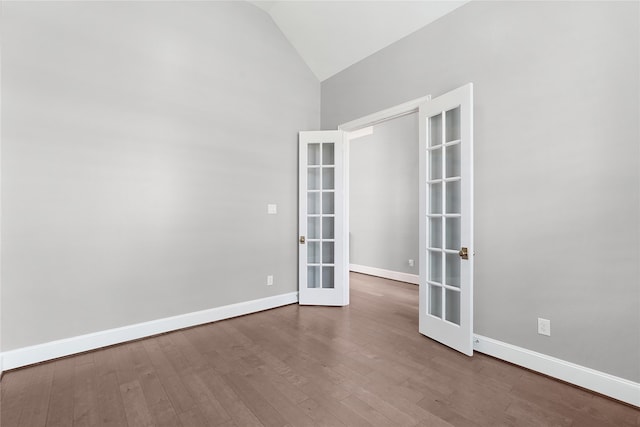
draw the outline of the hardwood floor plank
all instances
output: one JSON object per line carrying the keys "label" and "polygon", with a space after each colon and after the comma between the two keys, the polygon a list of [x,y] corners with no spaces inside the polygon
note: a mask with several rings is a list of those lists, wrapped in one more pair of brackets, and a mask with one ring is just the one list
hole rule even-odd
{"label": "hardwood floor plank", "polygon": [[37,371],[30,369],[23,369],[4,375],[1,382],[1,397],[2,401],[0,419],[3,425],[17,426],[25,406],[23,403],[26,398],[26,388],[31,381],[31,377],[37,375]]}
{"label": "hardwood floor plank", "polygon": [[210,425],[219,425],[231,420],[231,417],[209,388],[203,382],[199,374],[192,373],[187,376],[183,380],[186,387],[197,402],[197,406]]}
{"label": "hardwood floor plank", "polygon": [[239,426],[253,427],[264,426],[264,425],[241,399],[227,382],[213,369],[210,369],[201,373],[200,377],[218,401],[236,424]]}
{"label": "hardwood floor plank", "polygon": [[63,427],[73,425],[73,410],[74,400],[73,398],[74,378],[73,374],[75,365],[73,358],[65,358],[54,362],[54,374],[48,411],[46,425],[51,427],[58,426]]}
{"label": "hardwood floor plank", "polygon": [[312,398],[308,398],[297,404],[311,418],[312,418],[317,426],[328,427],[348,427],[332,414],[332,413],[322,406]]}
{"label": "hardwood floor plank", "polygon": [[117,380],[117,376],[115,372],[111,372],[97,378],[97,406],[100,425],[105,426],[111,426],[116,427],[126,425],[127,421],[119,385]]}
{"label": "hardwood floor plank", "polygon": [[95,426],[99,423],[97,390],[98,386],[96,378],[96,370],[93,361],[94,353],[89,353],[75,358],[74,375],[74,392],[73,427]]}
{"label": "hardwood floor plank", "polygon": [[23,407],[18,426],[23,427],[36,427],[45,425],[48,409],[53,378],[53,362],[36,366],[36,370],[35,375],[30,376],[30,380],[25,389],[22,403]]}
{"label": "hardwood floor plank", "polygon": [[280,414],[254,387],[243,375],[236,373],[230,373],[223,376],[225,380],[249,409],[253,412],[260,422],[266,426],[283,426],[288,424],[284,418]]}
{"label": "hardwood floor plank", "polygon": [[193,427],[309,426],[470,427],[485,426],[495,427],[560,426],[585,427],[640,427],[640,410],[480,354],[469,358],[417,333],[418,286],[357,274],[351,274],[351,306],[343,307],[286,306],[145,339],[5,373],[0,386],[0,421],[2,427],[79,426],[114,425],[125,427],[140,426]]}
{"label": "hardwood floor plank", "polygon": [[124,405],[124,409],[128,427],[138,426],[143,427],[149,427],[153,426],[153,420],[146,401],[139,381],[135,380],[130,382],[120,385],[120,391]]}
{"label": "hardwood floor plank", "polygon": [[351,395],[344,399],[343,399],[341,403],[352,410],[366,420],[371,426],[384,427],[392,425],[397,425],[389,418],[388,418],[375,408],[369,405],[354,395]]}

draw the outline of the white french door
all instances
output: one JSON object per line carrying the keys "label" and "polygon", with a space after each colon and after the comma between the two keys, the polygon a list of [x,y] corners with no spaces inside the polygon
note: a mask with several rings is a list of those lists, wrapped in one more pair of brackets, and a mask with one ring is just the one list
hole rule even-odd
{"label": "white french door", "polygon": [[345,162],[344,131],[310,131],[299,133],[299,303],[305,305],[320,305],[343,306],[349,304],[348,269],[346,245],[348,241],[345,224],[345,185],[344,166]]}
{"label": "white french door", "polygon": [[473,114],[473,85],[469,84],[422,104],[419,109],[420,125],[420,222],[419,226],[420,244],[419,332],[429,337],[470,356],[473,354]]}

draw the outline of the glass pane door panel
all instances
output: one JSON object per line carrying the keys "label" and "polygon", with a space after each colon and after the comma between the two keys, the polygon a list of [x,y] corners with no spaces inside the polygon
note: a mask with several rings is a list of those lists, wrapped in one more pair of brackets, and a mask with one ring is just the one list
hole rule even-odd
{"label": "glass pane door panel", "polygon": [[460,288],[460,264],[461,260],[458,254],[454,254],[447,253],[445,256],[445,284],[451,286]]}
{"label": "glass pane door panel", "polygon": [[309,264],[319,264],[320,262],[320,242],[308,242],[307,256],[307,260]]}
{"label": "glass pane door panel", "polygon": [[455,177],[459,177],[461,173],[461,163],[460,144],[458,143],[446,147],[446,163],[445,167],[446,169],[445,176],[448,178]]}
{"label": "glass pane door panel", "polygon": [[428,299],[429,301],[428,305],[429,309],[429,314],[437,317],[442,318],[442,288],[438,286],[429,285],[429,295]]}
{"label": "glass pane door panel", "polygon": [[320,271],[321,271],[319,266],[308,266],[307,269],[307,287],[310,288],[319,288],[321,283],[320,276]]}
{"label": "glass pane door panel", "polygon": [[446,129],[445,134],[446,142],[448,142],[460,139],[460,107],[447,111],[445,115]]}
{"label": "glass pane door panel", "polygon": [[322,164],[325,165],[334,165],[334,144],[332,143],[325,143],[323,144],[322,145]]}
{"label": "glass pane door panel", "polygon": [[438,148],[433,150],[429,152],[429,180],[441,179],[443,175],[442,174],[442,148]]}
{"label": "glass pane door panel", "polygon": [[446,213],[461,213],[461,185],[460,181],[454,181],[445,183],[446,187]]}
{"label": "glass pane door panel", "polygon": [[333,264],[334,262],[334,242],[323,242],[322,245],[322,263],[325,264]]}
{"label": "glass pane door panel", "polygon": [[323,217],[322,220],[322,238],[325,239],[334,239],[334,217]]}
{"label": "glass pane door panel", "polygon": [[310,190],[319,190],[320,188],[320,169],[318,168],[308,168],[307,175],[307,189]]}
{"label": "glass pane door panel", "polygon": [[449,321],[458,325],[460,324],[460,295],[459,291],[451,290],[446,288],[445,297],[445,319]]}
{"label": "glass pane door panel", "polygon": [[323,266],[322,269],[322,288],[334,288],[334,267]]}
{"label": "glass pane door panel", "polygon": [[461,227],[460,218],[446,218],[445,223],[445,248],[453,250],[459,250],[461,246]]}
{"label": "glass pane door panel", "polygon": [[329,168],[323,167],[322,170],[322,189],[327,189],[332,190],[335,188],[334,181],[334,168]]}
{"label": "glass pane door panel", "polygon": [[299,303],[303,305],[330,305],[342,306],[348,304],[348,267],[345,244],[344,213],[344,187],[345,183],[344,166],[344,131],[313,131],[299,133],[299,183],[299,215],[298,219],[300,234],[299,245]]}
{"label": "glass pane door panel", "polygon": [[316,143],[311,143],[313,144],[308,144],[307,153],[308,161],[308,165],[320,165],[320,144]]}
{"label": "glass pane door panel", "polygon": [[319,239],[320,237],[320,217],[308,217],[307,220],[307,235],[308,239]]}
{"label": "glass pane door panel", "polygon": [[433,146],[442,144],[442,115],[432,116],[429,120],[430,124],[430,134],[429,136],[430,142],[429,146]]}
{"label": "glass pane door panel", "polygon": [[442,218],[429,218],[429,242],[428,246],[434,248],[442,248]]}
{"label": "glass pane door panel", "polygon": [[433,282],[442,283],[442,253],[434,251],[429,251],[428,268],[428,280]]}
{"label": "glass pane door panel", "polygon": [[434,183],[429,185],[429,213],[434,214],[442,214],[442,183]]}
{"label": "glass pane door panel", "polygon": [[320,214],[320,195],[319,191],[314,193],[308,193],[307,196],[307,213],[310,214]]}
{"label": "glass pane door panel", "polygon": [[335,212],[334,201],[334,193],[332,192],[323,192],[322,195],[322,213],[325,214],[334,214]]}

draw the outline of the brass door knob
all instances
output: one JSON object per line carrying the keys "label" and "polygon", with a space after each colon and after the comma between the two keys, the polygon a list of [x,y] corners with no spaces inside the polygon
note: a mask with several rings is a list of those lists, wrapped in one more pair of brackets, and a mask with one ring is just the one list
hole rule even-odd
{"label": "brass door knob", "polygon": [[459,256],[463,259],[468,259],[468,248],[464,247],[462,247],[459,252]]}
{"label": "brass door knob", "polygon": [[300,236],[299,240],[300,244],[305,244],[306,241],[305,236]]}

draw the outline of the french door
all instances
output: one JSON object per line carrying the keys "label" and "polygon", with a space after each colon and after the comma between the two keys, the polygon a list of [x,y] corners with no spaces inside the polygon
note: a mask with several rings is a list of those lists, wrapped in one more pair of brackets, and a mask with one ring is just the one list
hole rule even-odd
{"label": "french door", "polygon": [[348,236],[345,230],[345,188],[344,171],[345,149],[344,133],[340,131],[310,131],[299,133],[299,303],[305,305],[320,305],[343,306],[349,304],[348,272],[347,253]]}
{"label": "french door", "polygon": [[[419,332],[468,355],[473,355],[473,94],[473,85],[469,84],[434,99],[426,97],[342,125],[341,129],[350,133],[379,122],[417,110],[419,114],[419,157],[420,161],[419,188],[419,247],[420,255]],[[300,132],[299,144],[299,303],[310,305],[345,305],[349,304],[347,209],[345,198],[346,179],[345,168],[348,156],[345,134],[341,131]]]}
{"label": "french door", "polygon": [[469,84],[429,101],[419,107],[420,163],[420,244],[419,332],[470,356],[473,352],[473,132],[473,85]]}

